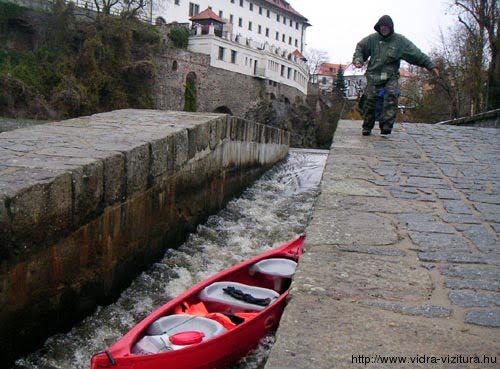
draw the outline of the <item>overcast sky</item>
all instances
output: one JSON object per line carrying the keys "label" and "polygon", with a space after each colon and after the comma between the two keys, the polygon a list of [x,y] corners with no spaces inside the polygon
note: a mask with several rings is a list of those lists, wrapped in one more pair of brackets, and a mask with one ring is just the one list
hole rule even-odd
{"label": "overcast sky", "polygon": [[435,44],[439,44],[439,33],[441,28],[445,34],[456,19],[449,7],[450,0],[306,0],[288,0],[292,7],[308,19],[312,26],[307,29],[306,38],[306,49],[320,49],[328,52],[330,63],[343,63],[350,62],[357,42],[369,34],[375,32],[373,27],[379,18],[385,14],[390,15],[394,22],[396,32],[405,36],[418,46],[424,52],[429,53]]}

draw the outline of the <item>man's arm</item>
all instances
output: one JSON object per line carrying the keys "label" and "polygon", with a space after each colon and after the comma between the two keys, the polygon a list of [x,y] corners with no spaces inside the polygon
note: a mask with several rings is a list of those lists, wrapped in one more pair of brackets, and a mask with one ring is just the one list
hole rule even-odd
{"label": "man's arm", "polygon": [[368,36],[361,40],[356,46],[355,53],[354,51],[353,59],[352,63],[354,64],[356,68],[360,68],[364,65],[363,64],[368,58],[371,54],[369,38],[371,36]]}

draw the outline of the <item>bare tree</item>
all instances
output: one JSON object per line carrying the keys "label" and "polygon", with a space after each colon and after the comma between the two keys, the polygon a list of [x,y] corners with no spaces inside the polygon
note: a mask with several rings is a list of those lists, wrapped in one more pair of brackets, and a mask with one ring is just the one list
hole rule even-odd
{"label": "bare tree", "polygon": [[153,2],[159,4],[172,1],[173,0],[101,0],[93,0],[95,8],[98,14],[106,16],[113,14],[120,15],[126,18],[140,18],[152,21]]}
{"label": "bare tree", "polygon": [[[460,23],[466,31],[469,37],[468,49],[473,57],[471,60],[477,78],[480,73],[481,77],[477,80],[475,88],[479,89],[478,84],[483,81],[482,74],[482,67],[487,64],[487,77],[486,84],[487,88],[485,93],[486,107],[492,109],[500,107],[500,41],[498,35],[498,30],[500,27],[500,13],[498,0],[455,0],[453,3],[458,12],[458,19]],[[479,105],[481,102],[476,99],[475,103]]]}
{"label": "bare tree", "polygon": [[309,73],[310,79],[318,73],[320,66],[328,61],[328,54],[325,50],[311,49],[306,49],[305,53],[304,53],[307,60],[307,65]]}

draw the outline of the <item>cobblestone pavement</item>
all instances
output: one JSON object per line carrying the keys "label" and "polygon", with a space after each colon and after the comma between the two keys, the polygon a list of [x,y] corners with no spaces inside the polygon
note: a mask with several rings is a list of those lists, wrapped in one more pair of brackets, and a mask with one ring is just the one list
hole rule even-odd
{"label": "cobblestone pavement", "polygon": [[[382,137],[377,132],[367,137],[361,136],[361,122],[341,121],[328,159],[313,217],[307,231],[306,251],[295,277],[290,303],[282,319],[277,339],[265,369],[305,368],[309,367],[329,369],[362,366],[372,368],[427,367],[436,360],[434,368],[479,368],[500,367],[500,130],[496,129],[414,124],[398,125],[390,137]],[[415,361],[407,365],[381,363],[380,358],[397,357]],[[360,354],[364,361],[360,366]]]}

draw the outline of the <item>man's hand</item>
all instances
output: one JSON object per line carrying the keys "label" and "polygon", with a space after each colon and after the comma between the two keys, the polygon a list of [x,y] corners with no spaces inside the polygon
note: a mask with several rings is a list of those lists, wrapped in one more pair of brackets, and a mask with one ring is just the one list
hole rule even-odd
{"label": "man's hand", "polygon": [[435,75],[433,76],[439,77],[440,75],[439,69],[436,67],[435,67],[431,69],[431,72]]}
{"label": "man's hand", "polygon": [[358,59],[354,64],[356,68],[362,68],[363,65]]}

